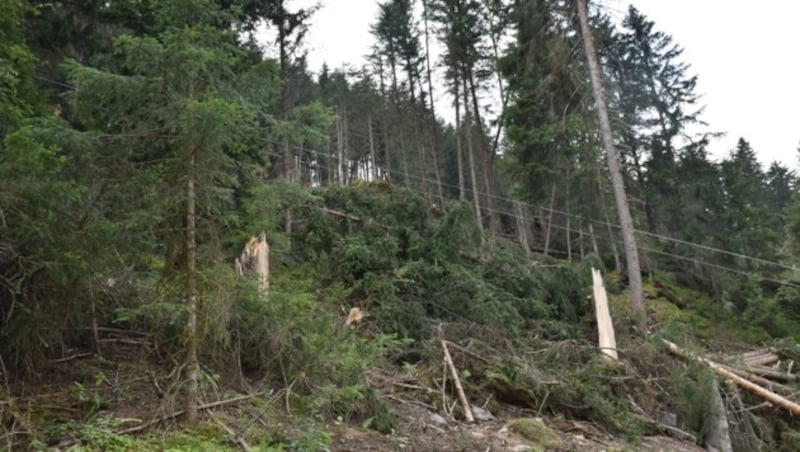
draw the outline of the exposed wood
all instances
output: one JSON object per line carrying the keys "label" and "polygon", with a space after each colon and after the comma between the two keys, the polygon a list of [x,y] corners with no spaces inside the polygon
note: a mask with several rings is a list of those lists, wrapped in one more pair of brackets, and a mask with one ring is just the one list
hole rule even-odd
{"label": "exposed wood", "polygon": [[772,353],[767,354],[756,357],[743,360],[748,367],[767,366],[778,363],[780,359],[779,355]]}
{"label": "exposed wood", "polygon": [[356,325],[360,323],[364,318],[369,316],[358,307],[352,307],[346,319],[345,324],[347,326]]}
{"label": "exposed wood", "polygon": [[742,354],[742,359],[745,365],[749,367],[769,365],[777,363],[780,359],[779,355],[772,349],[764,349]]}
{"label": "exposed wood", "polygon": [[457,370],[454,365],[448,349],[446,340],[442,339],[441,344],[443,349],[445,362],[450,371],[456,391],[463,408],[466,422],[470,423],[474,423],[474,417],[472,413],[471,407],[463,390]]}
{"label": "exposed wood", "polygon": [[701,356],[698,356],[682,349],[675,344],[665,339],[662,339],[672,353],[687,359],[692,359],[707,365],[718,374],[732,381],[739,386],[770,402],[783,408],[793,414],[800,414],[800,405],[754,383],[728,370],[723,366]]}
{"label": "exposed wood", "polygon": [[774,392],[779,393],[785,396],[798,394],[800,391],[782,384],[757,375],[754,375],[741,369],[720,364],[722,367],[731,372],[766,388]]}
{"label": "exposed wood", "polygon": [[640,333],[645,334],[647,325],[643,296],[641,273],[632,217],[630,211],[619,161],[615,147],[606,102],[601,72],[593,42],[592,34],[589,26],[587,8],[587,0],[577,0],[578,15],[583,38],[584,47],[590,74],[603,144],[606,156],[624,243],[632,306],[637,319]]}
{"label": "exposed wood", "polygon": [[596,316],[598,328],[599,346],[601,353],[610,359],[614,360],[618,360],[618,355],[613,324],[610,314],[608,304],[607,295],[603,284],[602,277],[599,270],[592,268],[593,290],[594,295]]}
{"label": "exposed wood", "polygon": [[236,271],[240,276],[244,276],[244,270],[246,269],[254,271],[258,277],[260,295],[265,299],[268,294],[270,273],[269,258],[270,249],[266,239],[266,235],[263,231],[258,237],[251,237],[245,246],[239,258],[235,261]]}
{"label": "exposed wood", "polygon": [[766,349],[761,349],[753,351],[743,353],[742,355],[743,359],[747,360],[747,359],[760,356],[771,353],[775,353],[775,350],[772,348],[764,348]]}

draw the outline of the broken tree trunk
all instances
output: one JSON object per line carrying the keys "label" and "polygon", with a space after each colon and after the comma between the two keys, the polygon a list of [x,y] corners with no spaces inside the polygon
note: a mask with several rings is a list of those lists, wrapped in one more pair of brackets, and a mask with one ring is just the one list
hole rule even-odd
{"label": "broken tree trunk", "polygon": [[733,452],[733,449],[730,437],[729,423],[727,418],[725,405],[721,397],[718,379],[714,378],[711,383],[713,409],[711,415],[712,416],[710,429],[705,439],[705,446],[708,451],[729,452]]}
{"label": "broken tree trunk", "polygon": [[456,391],[464,411],[465,420],[469,423],[474,423],[474,418],[470,405],[463,390],[457,370],[454,365],[445,340],[442,338],[441,343],[443,349],[445,362],[447,366],[450,370]]}
{"label": "broken tree trunk", "polygon": [[618,360],[618,354],[616,346],[615,334],[612,321],[609,310],[607,296],[603,283],[600,271],[592,268],[593,289],[594,295],[596,316],[598,328],[599,346],[601,353],[610,359],[614,360]]}
{"label": "broken tree trunk", "polygon": [[269,289],[269,246],[264,232],[262,232],[259,237],[251,237],[245,246],[240,256],[235,262],[236,273],[241,277],[244,277],[245,270],[253,270],[258,276],[259,290],[263,298],[267,296]]}
{"label": "broken tree trunk", "polygon": [[737,385],[750,391],[756,395],[766,400],[787,410],[792,414],[800,414],[800,405],[739,376],[720,365],[704,357],[695,355],[682,349],[672,342],[662,339],[672,353],[682,357],[704,363],[718,374],[732,381]]}

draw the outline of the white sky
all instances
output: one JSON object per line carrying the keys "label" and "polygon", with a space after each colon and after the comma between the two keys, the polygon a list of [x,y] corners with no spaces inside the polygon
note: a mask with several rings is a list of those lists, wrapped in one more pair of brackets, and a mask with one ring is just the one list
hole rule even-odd
{"label": "white sky", "polygon": [[[722,1],[706,0],[601,0],[601,4],[611,16],[620,21],[631,2],[655,24],[655,29],[667,33],[685,50],[683,60],[691,65],[691,71],[699,76],[698,91],[706,108],[702,119],[709,123],[711,130],[728,133],[709,147],[712,156],[719,158],[727,154],[741,135],[750,142],[765,166],[775,159],[793,169],[798,170],[797,150],[800,143],[800,58],[792,51],[800,42],[800,28],[796,24],[800,11],[800,2],[784,0],[763,0],[757,3],[743,0]],[[377,0],[321,0],[322,8],[315,14],[307,40],[309,66],[312,71],[318,71],[324,61],[333,69],[348,63],[355,68],[362,66],[373,42],[369,29],[377,17]],[[314,4],[316,0],[296,0],[291,4],[296,7]],[[440,98],[439,103],[443,105],[449,100]]]}

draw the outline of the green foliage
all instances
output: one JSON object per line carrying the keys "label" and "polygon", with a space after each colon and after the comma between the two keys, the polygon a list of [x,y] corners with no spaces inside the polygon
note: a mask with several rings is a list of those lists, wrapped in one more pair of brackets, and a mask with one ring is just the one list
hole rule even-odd
{"label": "green foliage", "polygon": [[675,395],[674,402],[679,410],[678,418],[682,426],[690,431],[698,432],[698,437],[704,437],[710,430],[713,412],[712,394],[711,390],[713,381],[716,377],[711,369],[702,364],[692,363],[687,366],[682,363],[676,363],[672,367],[669,379],[670,393]]}

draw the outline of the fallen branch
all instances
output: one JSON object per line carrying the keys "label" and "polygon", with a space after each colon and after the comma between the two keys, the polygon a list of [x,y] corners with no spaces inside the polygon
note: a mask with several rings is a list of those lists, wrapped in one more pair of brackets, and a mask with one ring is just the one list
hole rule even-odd
{"label": "fallen branch", "polygon": [[66,362],[71,361],[77,359],[88,357],[94,355],[94,352],[87,352],[83,353],[78,353],[62,358],[52,359],[48,361],[53,364]]}
{"label": "fallen branch", "polygon": [[[185,410],[180,410],[155,419],[143,424],[116,432],[118,434],[128,434],[140,432],[152,426],[181,416],[185,414]],[[209,403],[198,406],[198,410],[206,410],[226,405],[232,404],[251,399],[264,395],[268,391],[260,391],[260,392]]]}
{"label": "fallen branch", "polygon": [[235,431],[228,426],[223,422],[215,415],[211,414],[211,418],[237,443],[241,446],[243,450],[248,451],[252,450],[250,446],[242,435],[237,435]]}
{"label": "fallen branch", "polygon": [[[354,215],[325,207],[319,209],[326,214],[343,218],[358,222],[364,222],[364,219]],[[378,222],[371,222],[385,230],[390,230],[389,226],[382,224]]]}
{"label": "fallen branch", "polygon": [[670,351],[679,356],[697,361],[707,365],[718,374],[734,382],[739,386],[748,390],[762,398],[771,402],[787,410],[792,414],[800,414],[800,405],[739,376],[720,365],[704,357],[695,355],[682,349],[675,344],[665,339],[661,340],[666,344]]}
{"label": "fallen branch", "polygon": [[455,348],[465,354],[469,356],[484,362],[488,364],[492,364],[492,361],[484,357],[477,354],[462,346],[452,342],[446,341],[448,345]]}
{"label": "fallen branch", "polygon": [[454,365],[448,349],[446,340],[442,339],[441,344],[443,349],[445,361],[450,370],[456,391],[464,411],[465,419],[468,423],[474,423],[474,417],[469,403],[463,390],[458,373]]}
{"label": "fallen branch", "polygon": [[100,340],[97,342],[104,343],[114,343],[130,345],[134,345],[148,347],[152,345],[150,341],[144,340],[140,340],[121,338],[105,338]]}

